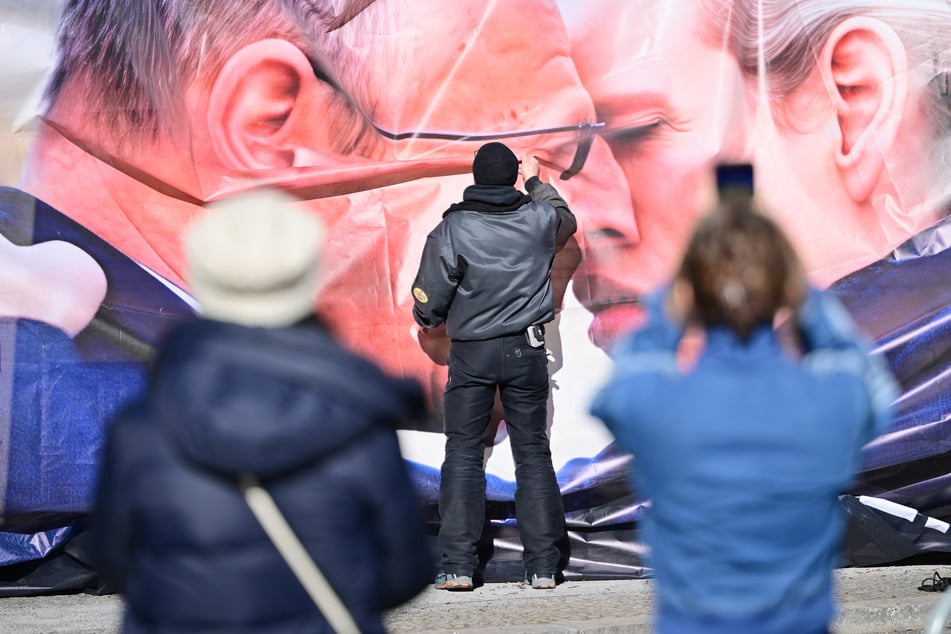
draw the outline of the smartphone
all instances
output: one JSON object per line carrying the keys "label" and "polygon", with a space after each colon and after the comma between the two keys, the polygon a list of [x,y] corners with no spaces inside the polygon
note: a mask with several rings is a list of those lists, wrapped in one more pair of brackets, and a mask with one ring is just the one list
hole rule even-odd
{"label": "smartphone", "polygon": [[741,195],[752,197],[754,193],[754,179],[753,166],[748,163],[729,164],[725,163],[716,165],[716,184],[718,194],[721,200],[726,196]]}

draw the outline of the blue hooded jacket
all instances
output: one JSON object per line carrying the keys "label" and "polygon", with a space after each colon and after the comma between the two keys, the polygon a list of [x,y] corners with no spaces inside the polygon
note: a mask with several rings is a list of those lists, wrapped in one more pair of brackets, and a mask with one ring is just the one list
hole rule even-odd
{"label": "blue hooded jacket", "polygon": [[757,634],[824,631],[833,618],[832,572],[837,563],[845,519],[838,497],[850,484],[860,466],[860,449],[891,423],[891,403],[899,391],[882,358],[868,355],[869,345],[858,335],[844,310],[833,297],[812,290],[798,316],[805,353],[797,360],[785,352],[771,327],[760,327],[745,342],[725,327],[707,329],[705,347],[693,369],[679,369],[674,355],[683,331],[666,316],[661,292],[648,299],[648,324],[618,345],[613,354],[616,363],[612,378],[594,399],[591,412],[606,423],[624,450],[634,455],[632,482],[639,494],[651,500],[643,520],[643,537],[658,586],[658,632]]}

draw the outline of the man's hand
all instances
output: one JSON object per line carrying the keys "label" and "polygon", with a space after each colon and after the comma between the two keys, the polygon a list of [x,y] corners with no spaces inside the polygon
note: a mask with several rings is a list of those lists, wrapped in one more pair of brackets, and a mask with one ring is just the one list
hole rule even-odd
{"label": "man's hand", "polygon": [[439,326],[433,329],[421,327],[417,328],[417,338],[422,349],[430,358],[434,363],[444,366],[448,365],[450,341],[445,329],[445,322]]}
{"label": "man's hand", "polygon": [[530,178],[539,176],[539,161],[534,155],[528,154],[524,154],[520,162],[520,172],[523,178],[523,182],[527,182]]}

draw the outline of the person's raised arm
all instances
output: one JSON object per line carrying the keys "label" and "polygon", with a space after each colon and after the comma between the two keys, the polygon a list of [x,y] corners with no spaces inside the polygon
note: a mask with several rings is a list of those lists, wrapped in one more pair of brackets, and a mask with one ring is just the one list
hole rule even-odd
{"label": "person's raised arm", "polygon": [[854,371],[861,376],[869,396],[872,412],[871,428],[869,432],[868,440],[886,431],[892,419],[894,401],[901,392],[882,355],[872,354],[871,345],[857,328],[846,310],[833,295],[823,292],[816,288],[809,288],[797,316],[805,351],[804,362],[816,365],[835,364],[844,369]]}
{"label": "person's raised arm", "polygon": [[577,229],[577,221],[564,199],[560,196],[553,186],[541,181],[539,176],[540,170],[538,159],[529,153],[522,157],[520,168],[526,190],[534,200],[545,202],[549,204],[555,209],[558,220],[556,242],[559,248],[564,246]]}

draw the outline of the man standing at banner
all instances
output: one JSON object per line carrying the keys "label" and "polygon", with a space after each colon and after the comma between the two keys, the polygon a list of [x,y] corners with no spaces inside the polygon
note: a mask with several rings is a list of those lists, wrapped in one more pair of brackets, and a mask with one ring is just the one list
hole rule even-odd
{"label": "man standing at banner", "polygon": [[540,181],[538,160],[526,154],[521,169],[528,196],[514,187],[520,171],[517,156],[504,144],[493,142],[479,148],[472,165],[474,183],[463,192],[463,201],[449,207],[438,226],[428,236],[413,288],[415,320],[424,328],[436,328],[444,323],[451,339],[448,380],[444,397],[446,448],[442,468],[439,500],[441,569],[435,583],[437,589],[470,590],[478,564],[477,547],[485,518],[484,450],[496,391],[500,395],[516,468],[516,514],[527,579],[535,589],[553,589],[561,555],[558,545],[564,534],[564,510],[551,459],[547,432],[548,368],[544,325],[555,317],[551,272],[555,255],[577,228],[574,216],[552,186]]}

